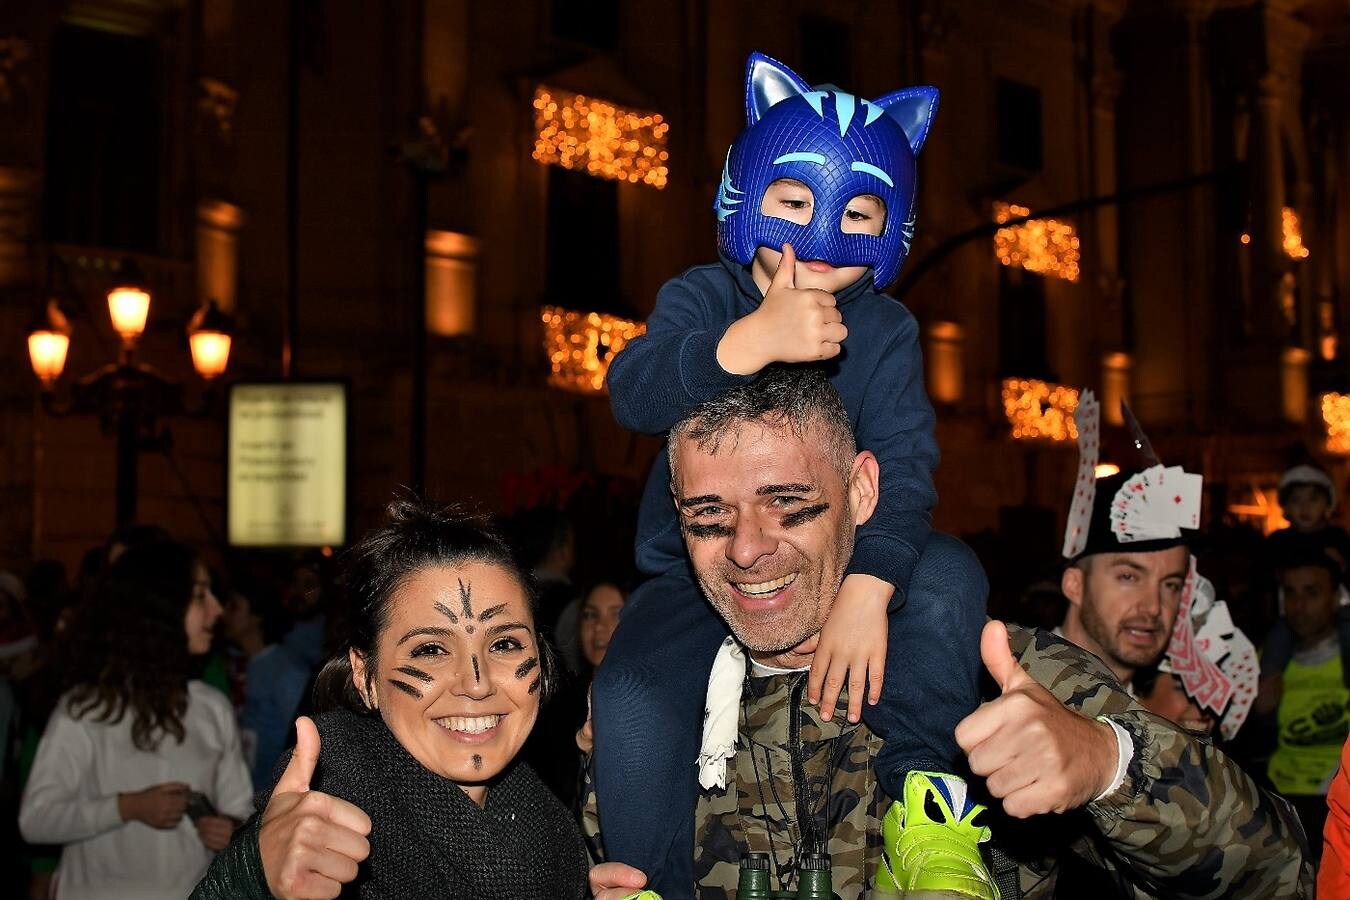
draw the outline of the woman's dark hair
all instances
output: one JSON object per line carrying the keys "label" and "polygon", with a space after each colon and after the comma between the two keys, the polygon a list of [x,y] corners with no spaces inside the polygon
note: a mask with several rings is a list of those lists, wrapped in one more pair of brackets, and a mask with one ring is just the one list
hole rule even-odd
{"label": "woman's dark hair", "polygon": [[[352,649],[367,660],[367,686],[372,682],[377,665],[376,652],[379,636],[387,623],[393,596],[404,582],[426,568],[446,566],[451,567],[476,562],[496,566],[511,574],[520,584],[533,614],[537,616],[537,597],[531,576],[520,567],[507,543],[482,518],[454,505],[444,506],[420,499],[399,499],[388,505],[385,525],[365,535],[344,557],[345,588],[349,607],[348,635],[320,672],[314,687],[314,706],[316,713],[340,707],[361,713],[372,713],[355,688],[349,654]],[[539,636],[540,700],[544,704],[556,689],[558,667],[549,643]]]}
{"label": "woman's dark hair", "polygon": [[70,657],[68,710],[73,717],[92,716],[95,721],[117,723],[129,712],[132,717],[132,739],[137,748],[151,753],[166,733],[181,743],[185,735],[183,720],[187,707],[187,686],[193,669],[185,628],[186,610],[192,601],[197,554],[186,546],[169,540],[129,548],[103,572],[75,640],[77,649]]}

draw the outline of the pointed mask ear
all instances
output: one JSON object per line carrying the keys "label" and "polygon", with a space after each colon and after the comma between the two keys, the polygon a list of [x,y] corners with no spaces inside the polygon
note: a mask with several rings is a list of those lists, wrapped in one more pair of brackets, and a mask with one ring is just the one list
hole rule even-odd
{"label": "pointed mask ear", "polygon": [[810,86],[783,64],[759,52],[752,52],[747,62],[746,77],[746,101],[747,125],[754,126],[772,106],[791,97],[810,92]]}
{"label": "pointed mask ear", "polygon": [[880,107],[899,124],[907,137],[913,154],[918,155],[927,137],[933,117],[937,109],[939,93],[936,87],[928,86],[917,86],[902,89],[868,102]]}

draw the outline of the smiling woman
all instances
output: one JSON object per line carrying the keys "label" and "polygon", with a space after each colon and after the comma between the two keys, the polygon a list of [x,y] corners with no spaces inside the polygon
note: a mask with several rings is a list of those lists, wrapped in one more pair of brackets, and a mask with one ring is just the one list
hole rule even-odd
{"label": "smiling woman", "polygon": [[453,509],[406,501],[391,505],[388,524],[367,536],[350,554],[347,579],[353,607],[349,640],[322,670],[315,688],[316,728],[303,718],[297,725],[297,749],[256,815],[199,885],[195,897],[276,896],[579,898],[586,892],[587,859],[576,823],[531,769],[517,757],[553,687],[555,667],[550,650],[535,632],[532,588],[500,539],[480,522]]}

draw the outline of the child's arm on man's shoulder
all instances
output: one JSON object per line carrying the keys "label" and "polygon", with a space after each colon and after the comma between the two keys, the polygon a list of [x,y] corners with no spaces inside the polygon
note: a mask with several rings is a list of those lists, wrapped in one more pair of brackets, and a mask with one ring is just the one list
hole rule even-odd
{"label": "child's arm on man's shoulder", "polygon": [[858,447],[875,453],[880,467],[880,489],[875,513],[859,530],[848,572],[874,576],[895,586],[891,607],[896,608],[904,600],[914,568],[926,544],[931,528],[931,511],[937,500],[932,474],[939,457],[935,433],[935,415],[925,389],[917,322],[907,311],[900,326],[894,331],[868,383],[855,436]]}
{"label": "child's arm on man's shoulder", "polygon": [[647,434],[660,434],[670,429],[694,406],[732,387],[747,382],[751,378],[726,372],[716,361],[717,346],[733,319],[722,314],[714,297],[702,295],[703,288],[688,274],[670,280],[659,290],[654,310],[648,319],[646,333],[629,342],[612,361],[606,378],[612,407],[617,423],[630,430]]}

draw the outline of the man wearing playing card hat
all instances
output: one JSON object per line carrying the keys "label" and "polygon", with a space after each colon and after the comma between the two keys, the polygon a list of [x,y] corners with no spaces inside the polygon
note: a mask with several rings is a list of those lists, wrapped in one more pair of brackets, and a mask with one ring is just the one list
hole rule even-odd
{"label": "man wearing playing card hat", "polygon": [[1097,655],[1126,686],[1138,669],[1156,664],[1169,646],[1191,564],[1185,533],[1199,527],[1201,477],[1157,462],[1145,436],[1135,427],[1135,444],[1145,464],[1098,480],[1095,475],[1100,443],[1099,406],[1091,391],[1084,390],[1074,416],[1079,432],[1080,460],[1062,554],[1070,562],[1062,575],[1061,588],[1070,605],[1060,632],[1064,638]]}

